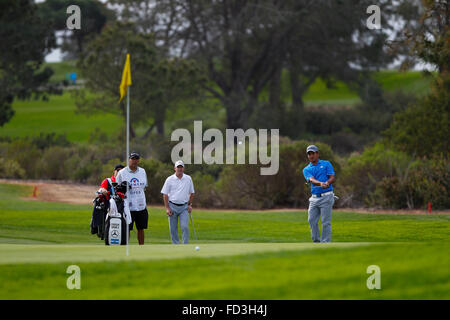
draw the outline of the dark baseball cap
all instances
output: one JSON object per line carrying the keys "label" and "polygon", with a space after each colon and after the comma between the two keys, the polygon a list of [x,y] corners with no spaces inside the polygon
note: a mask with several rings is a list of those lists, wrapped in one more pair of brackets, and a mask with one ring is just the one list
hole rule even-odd
{"label": "dark baseball cap", "polygon": [[318,152],[319,150],[317,146],[313,145],[309,145],[306,150],[306,153],[311,152]]}
{"label": "dark baseball cap", "polygon": [[114,169],[114,171],[123,169],[124,168],[126,167],[121,164],[117,164]]}
{"label": "dark baseball cap", "polygon": [[131,152],[129,158],[132,159],[140,159],[140,154],[136,152],[132,151],[134,152]]}

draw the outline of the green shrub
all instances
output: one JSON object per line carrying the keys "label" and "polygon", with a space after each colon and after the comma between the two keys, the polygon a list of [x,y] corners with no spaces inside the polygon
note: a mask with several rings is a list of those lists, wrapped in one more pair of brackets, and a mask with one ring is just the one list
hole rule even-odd
{"label": "green shrub", "polygon": [[0,163],[3,163],[0,167],[0,177],[5,178],[12,178],[16,179],[19,178],[24,178],[26,173],[25,172],[25,171],[20,165],[17,161],[9,159],[0,158]]}
{"label": "green shrub", "polygon": [[430,200],[434,203],[434,207],[448,208],[449,204],[448,196],[450,163],[442,155],[429,159],[425,158],[419,159],[413,157],[402,151],[394,151],[381,142],[365,150],[362,154],[351,156],[343,166],[342,178],[340,180],[343,186],[339,204],[343,206],[356,207],[364,206],[392,208],[424,208]]}
{"label": "green shrub", "polygon": [[343,166],[342,177],[338,180],[344,187],[341,194],[342,198],[339,202],[344,206],[363,206],[371,204],[370,196],[375,190],[377,183],[386,177],[391,177],[395,175],[395,171],[404,170],[412,160],[409,156],[401,152],[396,152],[388,149],[384,144],[378,143],[371,147],[365,149],[362,154],[352,155]]}
{"label": "green shrub", "polygon": [[[310,194],[310,186],[306,184],[303,174],[303,168],[309,163],[306,156],[306,148],[311,143],[304,141],[299,141],[280,145],[279,162],[279,170],[276,175],[266,176],[260,175],[260,165],[229,165],[221,172],[220,179],[217,185],[217,189],[221,200],[221,206],[225,207],[255,209],[282,207],[307,207]],[[340,166],[329,146],[322,143],[316,143],[320,151],[320,158],[331,162],[335,170],[339,182]]]}
{"label": "green shrub", "polygon": [[66,135],[57,135],[54,133],[42,133],[42,131],[39,135],[30,139],[32,144],[38,148],[38,149],[43,150],[52,146],[60,146],[67,147],[71,145],[71,143],[67,140]]}
{"label": "green shrub", "polygon": [[19,139],[9,143],[2,143],[0,147],[1,149],[0,154],[3,158],[12,160],[16,161],[25,172],[24,178],[34,179],[39,177],[38,163],[42,156],[42,151],[35,147],[31,142],[24,139]]}
{"label": "green shrub", "polygon": [[37,167],[38,178],[42,179],[59,180],[68,180],[71,173],[67,168],[66,164],[67,160],[72,158],[73,154],[72,150],[70,148],[66,148],[59,146],[53,146],[55,147],[50,147],[45,150],[42,155],[38,162]]}
{"label": "green shrub", "polygon": [[430,94],[409,107],[405,110],[396,114],[392,124],[384,133],[386,143],[389,143],[397,149],[419,156],[426,156],[442,153],[444,157],[448,157],[450,129],[449,110],[450,112],[450,76],[448,72],[442,72],[435,80],[432,84]]}
{"label": "green shrub", "polygon": [[450,165],[445,158],[435,158],[433,159],[423,159],[412,162],[408,171],[403,174],[397,173],[396,176],[383,178],[377,185],[373,197],[375,203],[383,207],[390,208],[397,208],[401,209],[405,208],[412,209],[417,208],[426,209],[428,202],[432,203],[433,208],[444,209],[450,207],[450,196],[449,192],[450,186],[449,179]]}
{"label": "green shrub", "polygon": [[191,176],[193,180],[195,193],[194,204],[197,207],[209,208],[212,207],[217,207],[221,206],[220,198],[218,192],[216,185],[216,181],[213,176],[199,172],[196,172]]}
{"label": "green shrub", "polygon": [[163,204],[163,198],[161,192],[161,190],[167,177],[168,177],[174,173],[173,166],[168,164],[163,163],[155,159],[141,159],[139,166],[145,169],[147,174],[148,186],[145,191],[146,199],[147,203],[152,204]]}
{"label": "green shrub", "polygon": [[101,169],[99,175],[96,177],[91,177],[92,180],[96,180],[93,183],[99,186],[103,181],[104,179],[109,178],[113,175],[115,166],[118,164],[122,164],[122,165],[126,166],[126,163],[122,161],[121,162],[119,158],[115,158],[108,160],[106,164],[101,165]]}

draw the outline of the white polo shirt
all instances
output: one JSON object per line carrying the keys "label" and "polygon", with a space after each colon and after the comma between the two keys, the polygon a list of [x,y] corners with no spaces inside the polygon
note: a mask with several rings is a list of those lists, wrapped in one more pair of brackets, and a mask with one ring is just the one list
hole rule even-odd
{"label": "white polo shirt", "polygon": [[116,178],[116,182],[120,184],[124,181],[128,181],[131,188],[128,192],[127,197],[129,205],[130,211],[140,211],[145,209],[146,207],[145,189],[148,185],[146,172],[144,168],[139,167],[133,172],[128,166],[120,170]]}
{"label": "white polo shirt", "polygon": [[183,177],[179,178],[174,174],[168,177],[165,182],[161,191],[162,194],[168,195],[168,199],[172,202],[178,204],[183,204],[188,202],[190,197],[190,193],[195,193],[192,178],[188,175],[183,173]]}

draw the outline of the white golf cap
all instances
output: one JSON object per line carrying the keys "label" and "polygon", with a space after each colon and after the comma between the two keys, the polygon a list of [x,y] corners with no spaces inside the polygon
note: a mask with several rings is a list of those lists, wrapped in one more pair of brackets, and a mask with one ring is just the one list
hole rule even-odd
{"label": "white golf cap", "polygon": [[311,152],[318,152],[319,150],[317,146],[313,145],[309,145],[307,148],[306,153]]}
{"label": "white golf cap", "polygon": [[177,167],[181,165],[183,168],[184,166],[184,162],[182,160],[178,160],[177,162],[176,160],[175,167]]}

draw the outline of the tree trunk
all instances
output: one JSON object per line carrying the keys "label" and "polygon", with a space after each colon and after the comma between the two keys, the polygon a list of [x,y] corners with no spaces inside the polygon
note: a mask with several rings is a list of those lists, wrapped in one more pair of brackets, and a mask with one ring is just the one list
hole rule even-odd
{"label": "tree trunk", "polygon": [[226,105],[227,119],[227,128],[230,129],[235,129],[242,128],[242,126],[240,120],[240,112],[237,111],[235,106],[234,106],[231,101],[231,103],[230,103]]}
{"label": "tree trunk", "polygon": [[[269,83],[269,105],[273,112],[271,113],[273,116],[273,124],[272,128],[279,128],[283,130],[285,122],[285,111],[282,104],[281,99],[281,81],[282,69],[279,64],[278,67],[274,70],[273,74]],[[282,130],[282,131],[284,135],[284,131]]]}
{"label": "tree trunk", "polygon": [[296,111],[302,113],[303,113],[304,107],[304,103],[302,97],[304,92],[299,80],[299,76],[295,71],[291,70],[290,73],[290,82],[292,98],[292,104]]}
{"label": "tree trunk", "polygon": [[227,117],[227,129],[234,129],[243,128],[241,120],[242,111],[245,98],[238,94],[233,92],[223,98],[223,103],[226,109]]}
{"label": "tree trunk", "polygon": [[148,137],[151,133],[153,130],[155,126],[155,124],[152,124],[147,130],[143,136],[144,139]]}
{"label": "tree trunk", "polygon": [[165,108],[160,108],[163,110],[158,110],[160,111],[156,113],[155,118],[155,124],[157,132],[160,135],[164,135],[164,124],[166,112]]}
{"label": "tree trunk", "polygon": [[297,134],[305,131],[306,130],[305,126],[306,122],[305,120],[304,103],[302,98],[304,91],[301,84],[299,79],[299,75],[294,71],[290,69],[290,82],[292,98],[292,111],[293,119],[297,124],[296,126],[297,130]]}
{"label": "tree trunk", "polygon": [[274,70],[273,75],[270,81],[269,92],[269,102],[271,106],[276,107],[280,105],[281,99],[281,71],[282,73],[281,67],[277,67],[275,71]]}

